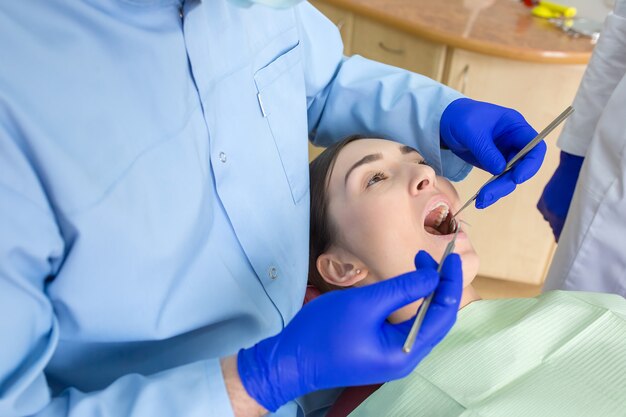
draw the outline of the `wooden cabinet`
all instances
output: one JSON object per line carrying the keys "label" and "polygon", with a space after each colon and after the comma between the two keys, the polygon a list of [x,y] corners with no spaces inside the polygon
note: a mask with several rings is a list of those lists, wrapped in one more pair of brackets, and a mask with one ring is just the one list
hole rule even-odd
{"label": "wooden cabinet", "polygon": [[[514,108],[521,112],[537,130],[541,130],[568,105],[572,102],[585,68],[585,64],[573,64],[534,62],[500,57],[453,47],[398,30],[387,23],[381,23],[371,18],[335,7],[329,12],[327,4],[314,1],[314,5],[336,22],[343,22],[342,33],[349,52],[420,73],[447,84],[472,98]],[[537,285],[543,282],[555,248],[554,240],[550,229],[537,210],[536,205],[544,186],[558,164],[559,151],[555,145],[561,126],[547,138],[548,153],[542,169],[534,178],[518,187],[514,193],[485,210],[467,209],[463,217],[472,225],[468,231],[481,258],[480,276]],[[489,178],[489,174],[475,169],[466,180],[456,184],[462,200],[467,199]],[[311,149],[311,158],[318,154],[320,149]]]}
{"label": "wooden cabinet", "polygon": [[364,17],[354,16],[354,31],[352,37],[352,54],[357,54],[381,62],[406,69],[426,76],[441,82],[443,74],[446,46],[415,37],[389,27]]}

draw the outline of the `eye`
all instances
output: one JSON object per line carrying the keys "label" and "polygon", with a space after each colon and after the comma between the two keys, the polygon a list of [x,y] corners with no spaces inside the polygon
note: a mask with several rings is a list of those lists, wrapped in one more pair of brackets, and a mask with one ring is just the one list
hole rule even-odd
{"label": "eye", "polygon": [[420,165],[424,165],[429,166],[431,165],[424,159],[420,159],[422,160],[417,160],[416,163]]}
{"label": "eye", "polygon": [[387,176],[381,171],[379,171],[372,175],[369,179],[366,185],[366,188],[386,179],[387,179]]}

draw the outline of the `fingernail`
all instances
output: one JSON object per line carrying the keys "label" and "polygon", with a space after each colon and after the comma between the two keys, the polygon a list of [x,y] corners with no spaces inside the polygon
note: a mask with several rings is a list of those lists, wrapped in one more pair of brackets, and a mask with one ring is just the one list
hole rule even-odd
{"label": "fingernail", "polygon": [[477,207],[482,209],[483,208],[484,208],[491,204],[493,198],[492,194],[486,194],[480,202],[478,202]]}
{"label": "fingernail", "polygon": [[515,184],[521,184],[529,179],[532,175],[530,176],[529,177],[528,173],[521,173],[523,174],[518,174],[514,175],[514,180]]}

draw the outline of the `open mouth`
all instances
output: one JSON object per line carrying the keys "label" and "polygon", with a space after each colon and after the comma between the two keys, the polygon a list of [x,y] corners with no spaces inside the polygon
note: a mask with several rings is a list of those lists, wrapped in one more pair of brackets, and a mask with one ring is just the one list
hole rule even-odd
{"label": "open mouth", "polygon": [[424,227],[427,232],[434,235],[447,235],[455,232],[457,225],[456,221],[452,218],[452,214],[450,208],[446,202],[441,201],[434,205],[430,211],[426,216],[424,222]]}

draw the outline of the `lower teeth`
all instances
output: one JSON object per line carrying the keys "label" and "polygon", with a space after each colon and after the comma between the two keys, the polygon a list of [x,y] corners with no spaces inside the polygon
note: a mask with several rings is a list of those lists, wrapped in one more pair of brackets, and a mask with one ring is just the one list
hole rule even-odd
{"label": "lower teeth", "polygon": [[449,233],[453,233],[456,232],[457,228],[458,228],[458,224],[454,218],[453,217],[450,221],[449,226]]}

